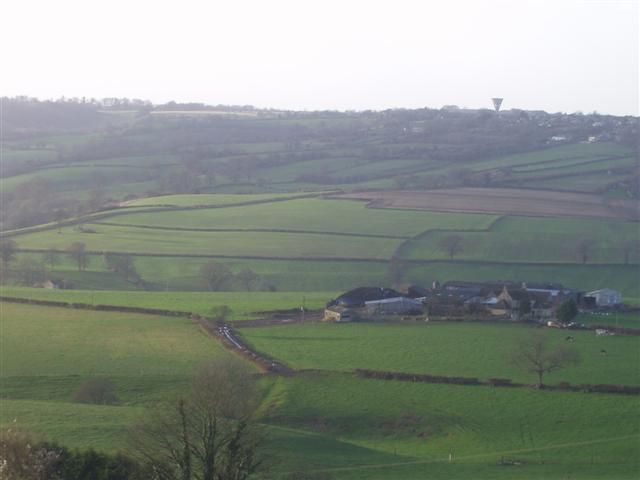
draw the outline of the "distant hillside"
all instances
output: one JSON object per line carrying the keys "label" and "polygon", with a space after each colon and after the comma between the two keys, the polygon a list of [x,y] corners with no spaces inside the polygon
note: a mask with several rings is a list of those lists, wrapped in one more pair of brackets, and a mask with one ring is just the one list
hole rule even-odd
{"label": "distant hillside", "polygon": [[131,198],[180,193],[262,193],[333,190],[392,189],[428,190],[462,186],[485,187],[520,187],[604,194],[615,197],[638,197],[637,118],[511,110],[500,112],[451,108],[352,112],[299,112],[173,103],[154,107],[142,101],[124,99],[48,101],[2,98],[3,143],[0,169],[2,201],[0,226],[4,231],[98,210]]}

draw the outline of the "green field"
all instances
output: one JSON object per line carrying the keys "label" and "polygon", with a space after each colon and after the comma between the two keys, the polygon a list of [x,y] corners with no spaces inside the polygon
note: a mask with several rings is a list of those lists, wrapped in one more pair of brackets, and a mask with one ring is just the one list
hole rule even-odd
{"label": "green field", "polygon": [[[369,209],[364,202],[337,200],[307,199],[296,199],[288,201],[215,209],[202,209],[183,211],[178,214],[174,212],[155,212],[118,215],[109,219],[109,223],[125,225],[148,226],[175,228],[226,229],[241,229],[245,230],[260,229],[275,229],[324,233],[329,232],[364,235],[381,235],[401,238],[414,236],[426,230],[440,229],[445,230],[467,229],[471,230],[488,228],[497,217],[493,215],[450,214],[404,210]],[[206,195],[202,201],[198,196],[191,196],[191,202],[217,202],[214,196]],[[239,196],[247,201],[253,197],[259,200],[270,197],[262,195],[250,196]],[[221,201],[226,202],[234,196],[223,195]]]}
{"label": "green field", "polygon": [[[637,418],[637,398],[533,391],[528,389],[497,389],[489,387],[460,387],[357,379],[347,374],[310,374],[281,381],[274,395],[280,402],[280,407],[272,417],[270,423],[313,432],[320,438],[333,437],[347,445],[328,452],[299,438],[294,447],[282,442],[281,450],[293,448],[288,469],[325,472],[341,479],[419,479],[423,478],[558,479],[636,478],[640,465],[637,460],[638,422],[624,420]],[[522,461],[520,467],[501,467],[497,465],[501,458]],[[379,454],[378,458],[364,457],[366,452]],[[367,450],[354,450],[354,446]]]}
{"label": "green field", "polygon": [[221,355],[225,352],[189,319],[89,311],[13,304],[2,302],[3,360],[2,375],[6,377],[38,374],[50,376],[85,375],[132,375],[137,376],[165,374],[187,374],[195,367],[216,355]]}
{"label": "green field", "polygon": [[[640,224],[633,222],[581,219],[514,217],[502,217],[486,232],[466,232],[458,234],[463,237],[463,251],[455,258],[488,261],[515,262],[551,262],[580,263],[581,259],[578,250],[579,243],[585,239],[593,242],[589,252],[588,263],[624,263],[623,245],[625,241],[637,240],[640,230]],[[429,232],[405,243],[400,251],[403,257],[411,259],[424,259],[447,258],[447,252],[440,247],[440,243],[450,232]],[[640,252],[633,252],[629,259],[631,263],[640,263]]]}
{"label": "green field", "polygon": [[[9,287],[3,286],[0,291],[3,296],[88,304],[93,305],[110,305],[140,307],[190,312],[208,316],[213,308],[225,305],[231,307],[231,319],[238,320],[258,317],[257,312],[294,309],[299,310],[302,305],[311,310],[323,308],[327,301],[336,296],[336,292],[172,292],[114,291],[61,290],[21,287]],[[60,308],[53,310],[63,317],[68,310]]]}
{"label": "green field", "polygon": [[[518,340],[532,334],[533,328],[520,325],[477,324],[473,323],[404,325],[390,324],[355,324],[328,324],[298,325],[243,329],[242,334],[256,349],[280,359],[294,368],[349,371],[357,368],[480,378],[510,378],[518,382],[534,382],[535,378],[521,372],[510,363],[510,355]],[[592,331],[578,331],[570,333],[576,340],[570,345],[581,354],[582,361],[579,365],[552,373],[545,381],[552,383],[567,381],[577,384],[586,383],[608,383],[640,385],[640,366],[636,360],[640,345],[640,337],[597,337]],[[548,333],[556,343],[562,344],[568,333],[554,329]],[[599,353],[603,348],[610,354],[604,357]]]}
{"label": "green field", "polygon": [[[111,449],[124,447],[127,430],[142,412],[139,406],[156,403],[169,395],[175,395],[188,388],[189,378],[198,366],[214,358],[228,354],[219,343],[211,338],[189,319],[21,305],[2,302],[0,306],[0,323],[2,338],[0,381],[2,385],[0,419],[2,424],[15,423],[21,428],[29,429],[73,446]],[[87,378],[109,378],[113,383],[120,402],[118,406],[83,405],[71,403],[71,395]]]}
{"label": "green field", "polygon": [[52,230],[20,236],[18,240],[21,248],[54,248],[63,251],[74,242],[79,241],[85,243],[87,250],[94,252],[108,252],[182,254],[240,257],[254,256],[272,258],[347,258],[378,259],[390,258],[401,242],[397,239],[349,236],[335,236],[306,233],[262,232],[258,236],[253,232],[182,232],[170,234],[146,228],[103,225],[88,226],[96,233],[79,233],[72,227],[62,228],[60,232]]}

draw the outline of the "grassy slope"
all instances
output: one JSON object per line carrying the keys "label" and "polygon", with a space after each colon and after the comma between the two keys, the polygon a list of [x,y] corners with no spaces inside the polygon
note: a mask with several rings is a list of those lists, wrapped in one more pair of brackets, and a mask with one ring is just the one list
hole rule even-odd
{"label": "grassy slope", "polygon": [[[215,357],[228,354],[218,343],[210,338],[188,319],[141,315],[85,311],[0,303],[2,338],[0,381],[2,385],[0,423],[13,423],[73,446],[109,449],[125,446],[127,430],[144,410],[139,407],[163,400],[188,388],[188,380],[198,366]],[[69,402],[73,393],[87,378],[104,377],[112,380],[121,403],[117,406],[82,405]]]}
{"label": "grassy slope", "polygon": [[[280,407],[272,416],[271,423],[309,430],[385,454],[374,466],[358,465],[363,460],[347,449],[332,458],[323,457],[319,451],[309,448],[290,460],[289,469],[328,470],[338,478],[492,478],[496,479],[633,478],[638,472],[637,452],[638,424],[626,420],[637,417],[637,398],[532,391],[527,389],[496,389],[488,387],[459,387],[356,379],[348,375],[310,375],[281,381]],[[525,466],[509,468],[495,466],[502,456],[525,462]],[[351,467],[341,471],[330,468],[345,464]],[[301,441],[294,453],[308,446]],[[447,464],[449,453],[453,453],[454,463]]]}
{"label": "grassy slope", "polygon": [[[257,349],[282,360],[295,368],[305,368],[344,371],[361,368],[482,378],[509,378],[521,382],[535,382],[534,376],[521,372],[509,360],[510,354],[519,339],[531,334],[534,328],[519,325],[467,324],[450,324],[393,325],[375,324],[315,324],[243,329],[241,334]],[[638,353],[640,337],[598,337],[592,332],[576,331],[571,334],[576,340],[570,345],[581,353],[581,364],[548,375],[546,382],[568,381],[572,383],[615,383],[640,385],[640,370]],[[548,333],[557,344],[563,344],[566,332],[553,330]],[[601,356],[600,349],[606,349],[609,355]]]}

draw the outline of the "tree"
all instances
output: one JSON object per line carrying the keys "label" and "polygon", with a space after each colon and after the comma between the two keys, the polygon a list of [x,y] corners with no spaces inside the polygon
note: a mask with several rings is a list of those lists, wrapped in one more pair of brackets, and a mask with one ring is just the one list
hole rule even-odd
{"label": "tree", "polygon": [[76,262],[79,271],[85,270],[88,265],[89,261],[88,255],[86,252],[86,247],[84,243],[80,242],[73,242],[68,249],[69,254],[70,258]]}
{"label": "tree", "polygon": [[59,263],[60,259],[60,255],[58,251],[52,248],[51,248],[43,253],[42,258],[43,262],[48,265],[52,269]]}
{"label": "tree", "polygon": [[578,313],[578,309],[575,300],[569,299],[561,304],[556,313],[556,318],[561,322],[565,324],[569,323],[576,317]]}
{"label": "tree", "polygon": [[50,449],[45,445],[37,443],[28,435],[14,428],[5,428],[0,433],[0,478],[11,480],[50,480],[59,478],[56,472],[61,454],[54,449]]}
{"label": "tree", "polygon": [[105,264],[108,269],[122,276],[127,281],[131,280],[134,282],[140,281],[140,277],[135,267],[135,260],[133,256],[128,254],[117,254],[105,253],[104,258]]}
{"label": "tree", "polygon": [[210,291],[218,291],[226,287],[233,277],[231,270],[225,265],[214,261],[208,262],[201,266],[200,273],[207,285]]}
{"label": "tree", "polygon": [[11,239],[8,239],[0,241],[0,256],[2,260],[3,266],[6,269],[9,265],[11,261],[15,260],[15,256],[17,248],[17,245],[15,241]]}
{"label": "tree", "polygon": [[239,272],[236,276],[243,286],[247,291],[251,291],[253,286],[259,281],[259,277],[252,269],[246,268]]}
{"label": "tree", "polygon": [[638,240],[632,239],[628,239],[622,242],[621,247],[623,253],[624,259],[624,263],[625,265],[629,263],[630,257],[633,254],[637,254],[640,250],[640,244]]}
{"label": "tree", "polygon": [[454,256],[462,252],[463,250],[462,241],[463,243],[463,238],[459,235],[450,235],[441,239],[439,243],[439,247],[448,254],[451,260],[455,257]]}
{"label": "tree", "polygon": [[580,240],[577,245],[576,248],[578,255],[583,264],[586,264],[589,259],[595,242],[591,239],[586,238]]}
{"label": "tree", "polygon": [[551,346],[549,340],[548,334],[543,331],[535,331],[533,334],[520,340],[511,355],[511,360],[518,368],[527,373],[536,374],[538,379],[537,388],[543,388],[543,376],[548,373],[558,370],[570,365],[579,363],[580,360],[578,352],[563,345],[559,346]]}
{"label": "tree", "polygon": [[190,396],[173,401],[165,408],[156,412],[134,430],[132,439],[139,457],[146,463],[154,466],[157,478],[163,480],[244,480],[264,466],[259,451],[263,437],[253,413],[257,404],[257,392],[254,378],[241,360],[231,357],[203,366],[194,378]]}
{"label": "tree", "polygon": [[108,405],[118,404],[118,399],[116,395],[113,383],[110,379],[104,378],[89,378],[81,384],[71,397],[72,401],[80,403],[86,403]]}
{"label": "tree", "polygon": [[26,286],[33,286],[46,280],[46,273],[44,264],[32,258],[22,258],[17,264],[15,269],[22,284]]}
{"label": "tree", "polygon": [[390,260],[388,265],[387,274],[390,281],[393,285],[397,285],[401,283],[404,277],[406,265],[397,255],[393,255]]}

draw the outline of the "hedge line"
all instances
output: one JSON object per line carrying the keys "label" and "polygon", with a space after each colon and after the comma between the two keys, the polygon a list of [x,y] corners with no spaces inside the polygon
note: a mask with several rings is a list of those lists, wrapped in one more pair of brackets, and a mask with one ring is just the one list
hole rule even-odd
{"label": "hedge line", "polygon": [[[443,376],[424,374],[417,374],[402,372],[396,372],[362,369],[354,369],[355,373],[361,377],[382,380],[391,380],[443,384],[466,385],[487,385],[497,387],[526,387],[529,385],[518,383],[513,383],[511,379],[499,378],[489,378],[486,382],[474,377],[465,377]],[[572,385],[568,382],[561,382],[556,385],[544,385],[544,389],[549,390],[556,390],[575,391],[587,393],[603,393],[636,395],[640,395],[640,386],[619,385],[605,384],[580,384]]]}
{"label": "hedge line", "polygon": [[187,317],[193,316],[192,312],[168,310],[163,309],[140,307],[109,305],[94,305],[90,304],[69,302],[46,300],[41,300],[17,297],[0,296],[0,301],[4,301],[8,302],[44,306],[104,311],[111,311],[129,313],[137,313],[168,316]]}

